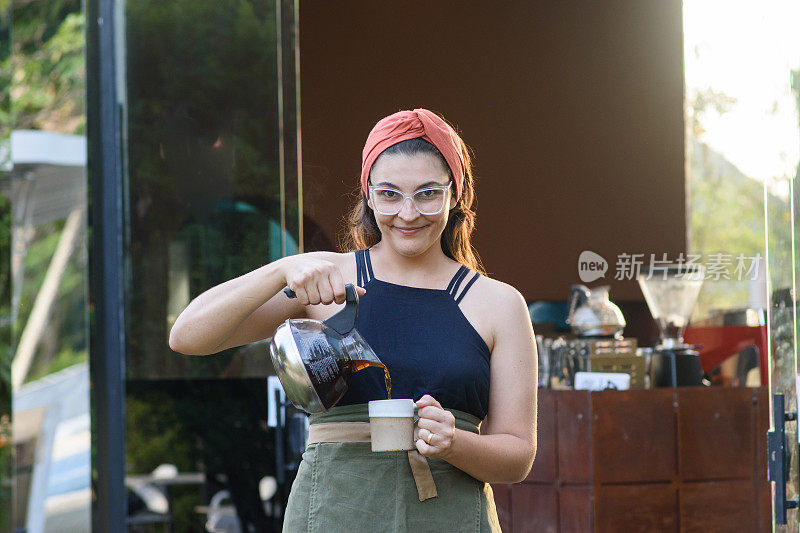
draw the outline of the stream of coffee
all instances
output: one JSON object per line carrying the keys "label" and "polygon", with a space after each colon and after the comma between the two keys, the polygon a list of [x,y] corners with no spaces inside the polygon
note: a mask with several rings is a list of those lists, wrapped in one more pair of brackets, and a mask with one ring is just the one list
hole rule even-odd
{"label": "stream of coffee", "polygon": [[387,394],[387,399],[391,399],[391,392],[392,384],[390,375],[385,365],[381,363],[365,360],[349,360],[349,367],[353,373],[371,366],[383,368],[384,377]]}

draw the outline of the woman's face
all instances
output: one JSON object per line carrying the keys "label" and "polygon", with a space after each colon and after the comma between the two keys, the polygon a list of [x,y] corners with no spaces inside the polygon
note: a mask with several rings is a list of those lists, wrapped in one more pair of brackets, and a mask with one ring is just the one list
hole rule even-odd
{"label": "woman's face", "polygon": [[[440,213],[433,215],[421,215],[410,199],[405,199],[399,212],[395,215],[382,215],[376,211],[374,213],[383,241],[394,249],[399,254],[410,257],[420,255],[435,245],[440,247],[440,238],[447,223],[452,193],[452,187],[446,194],[444,206]],[[421,153],[409,156],[402,154],[381,155],[373,165],[371,172],[371,186],[396,188],[409,196],[420,189],[432,186],[446,186],[449,182],[448,172],[442,162],[434,154]],[[371,195],[368,204],[374,210]]]}

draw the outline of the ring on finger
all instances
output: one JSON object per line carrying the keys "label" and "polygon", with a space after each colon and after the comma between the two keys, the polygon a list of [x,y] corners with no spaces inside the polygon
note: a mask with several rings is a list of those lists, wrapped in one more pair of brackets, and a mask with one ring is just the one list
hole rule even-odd
{"label": "ring on finger", "polygon": [[429,432],[428,437],[426,439],[427,444],[429,445],[431,444],[431,440],[434,434],[431,432]]}

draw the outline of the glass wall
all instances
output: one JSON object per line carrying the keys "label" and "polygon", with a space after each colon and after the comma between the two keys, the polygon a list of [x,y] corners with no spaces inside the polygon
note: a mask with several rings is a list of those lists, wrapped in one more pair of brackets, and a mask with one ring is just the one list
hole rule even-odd
{"label": "glass wall", "polygon": [[[0,269],[0,295],[4,296],[0,314],[5,344],[0,360],[7,361],[7,352],[13,353],[10,376],[13,398],[14,501],[11,515],[0,513],[13,527],[30,532],[87,531],[90,523],[90,428],[88,358],[87,194],[85,124],[84,17],[80,0],[58,0],[50,2],[8,2],[1,4],[10,10],[10,39],[3,41],[2,68],[13,82],[3,101],[3,124],[12,127],[2,135],[9,139],[3,165],[2,191],[11,202],[10,210],[3,203],[3,227],[11,230],[0,239],[0,249],[11,253]],[[7,454],[6,420],[0,414],[0,463]],[[7,365],[3,365],[0,374],[7,379]]]}
{"label": "glass wall", "polygon": [[[770,231],[766,235],[770,298],[768,313],[770,364],[770,393],[784,395],[785,412],[796,411],[800,405],[797,386],[800,382],[800,372],[797,355],[798,347],[797,280],[800,273],[797,253],[798,219],[798,204],[795,196],[798,178],[796,176],[783,182],[776,181],[765,184],[764,200],[769,212],[783,215],[766,220]],[[800,435],[796,418],[785,422],[788,447],[788,468],[786,472],[785,500],[797,499],[800,494],[800,459],[795,451],[800,450]],[[775,531],[797,531],[800,523],[796,509],[786,511],[786,525],[775,525]],[[778,426],[772,407],[774,400],[771,396],[770,422],[772,431]],[[773,489],[773,498],[780,493],[776,483]],[[782,199],[782,191],[788,191],[786,197]]]}
{"label": "glass wall", "polygon": [[[716,274],[702,289],[695,318],[718,315],[719,326],[727,311],[745,308],[767,314],[770,392],[785,394],[785,411],[796,410],[798,376],[797,301],[797,182],[800,171],[800,38],[794,23],[800,15],[798,2],[779,1],[758,5],[739,0],[722,2],[687,1],[683,3],[687,126],[687,212],[690,230],[687,246]],[[796,419],[785,424],[790,446],[786,499],[798,498],[798,427]],[[787,525],[776,525],[774,531],[798,531],[798,512],[790,509]],[[770,419],[773,430],[776,426],[770,396]]]}
{"label": "glass wall", "polygon": [[[800,399],[798,388],[800,384],[800,367],[798,363],[798,349],[800,342],[798,335],[799,318],[798,311],[798,281],[800,277],[800,247],[797,240],[800,235],[800,207],[797,196],[800,179],[800,167],[793,176],[769,180],[764,185],[765,218],[767,230],[765,235],[770,299],[767,317],[769,329],[770,357],[770,393],[784,395],[785,412],[798,411]],[[786,472],[785,500],[796,500],[800,494],[800,458],[797,453],[800,449],[800,432],[796,418],[784,422],[788,448],[788,468]],[[782,513],[774,511],[775,531],[797,531],[800,523],[797,509],[785,510],[785,524],[778,519]],[[800,69],[791,73],[791,82],[797,111],[796,120],[800,132]],[[770,422],[773,432],[783,421],[776,420],[773,408],[774,397],[771,396]],[[773,502],[781,493],[776,482],[773,486]]]}
{"label": "glass wall", "polygon": [[259,267],[282,256],[303,251],[299,174],[295,3],[272,0],[128,0],[125,9],[125,80],[120,89],[124,109],[126,210],[126,456],[129,530],[158,532],[168,525],[178,531],[271,531],[280,529],[281,515],[274,456],[275,436],[267,424],[267,377],[272,371],[264,341],[204,358],[187,356],[170,351],[167,341],[172,324],[191,299],[215,285]]}

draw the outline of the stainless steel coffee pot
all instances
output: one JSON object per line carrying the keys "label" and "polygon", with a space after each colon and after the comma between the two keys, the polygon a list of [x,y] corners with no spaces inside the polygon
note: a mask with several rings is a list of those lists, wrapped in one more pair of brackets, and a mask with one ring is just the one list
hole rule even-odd
{"label": "stainless steel coffee pot", "polygon": [[620,336],[626,325],[624,317],[620,309],[609,300],[609,285],[603,286],[591,289],[583,285],[572,285],[569,300],[569,313],[566,321],[576,335],[583,337],[599,337]]}
{"label": "stainless steel coffee pot", "polygon": [[[336,404],[346,392],[349,378],[353,372],[371,366],[384,366],[355,328],[358,309],[358,296],[353,284],[346,284],[346,303],[344,309],[323,322],[311,319],[288,319],[277,328],[269,344],[269,351],[274,367],[289,400],[298,408],[310,413],[324,412]],[[296,297],[295,293],[288,288],[283,291],[290,298]]]}

